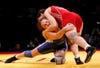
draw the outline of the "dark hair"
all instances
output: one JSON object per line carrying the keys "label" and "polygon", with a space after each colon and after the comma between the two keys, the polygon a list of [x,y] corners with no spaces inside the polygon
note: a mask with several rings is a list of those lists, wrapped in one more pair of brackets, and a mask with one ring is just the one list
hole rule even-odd
{"label": "dark hair", "polygon": [[42,15],[40,14],[44,14],[45,10],[46,9],[41,9],[38,11],[37,18],[37,26],[40,31],[43,31],[44,30],[41,26],[40,20],[38,18]]}
{"label": "dark hair", "polygon": [[38,30],[42,32],[44,29],[45,28],[42,28],[41,24],[38,20],[37,24],[37,28],[40,29]]}
{"label": "dark hair", "polygon": [[45,9],[41,9],[38,11],[37,18],[41,16],[41,13],[42,15],[45,11]]}

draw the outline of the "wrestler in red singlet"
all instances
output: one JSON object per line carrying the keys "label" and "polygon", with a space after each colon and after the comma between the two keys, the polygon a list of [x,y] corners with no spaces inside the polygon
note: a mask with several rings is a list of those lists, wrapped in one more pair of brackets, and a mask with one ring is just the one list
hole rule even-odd
{"label": "wrestler in red singlet", "polygon": [[81,32],[80,31],[82,27],[82,21],[81,17],[77,14],[68,10],[61,7],[55,6],[51,6],[51,12],[52,16],[54,16],[57,21],[60,22],[61,26],[63,27],[69,23],[70,23],[74,24],[77,29],[77,32]]}

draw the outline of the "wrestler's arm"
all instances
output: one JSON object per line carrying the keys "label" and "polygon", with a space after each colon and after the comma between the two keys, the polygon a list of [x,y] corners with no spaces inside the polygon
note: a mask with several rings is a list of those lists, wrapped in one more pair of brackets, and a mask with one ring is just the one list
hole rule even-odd
{"label": "wrestler's arm", "polygon": [[44,14],[48,20],[49,20],[51,25],[48,27],[47,32],[48,30],[51,31],[56,30],[58,27],[57,21],[55,19],[50,13],[51,13],[51,8],[47,8],[44,13]]}
{"label": "wrestler's arm", "polygon": [[52,40],[56,40],[62,38],[63,36],[66,32],[66,27],[63,28],[56,32],[54,31],[48,31],[48,33],[45,29],[42,33],[43,37],[46,39]]}

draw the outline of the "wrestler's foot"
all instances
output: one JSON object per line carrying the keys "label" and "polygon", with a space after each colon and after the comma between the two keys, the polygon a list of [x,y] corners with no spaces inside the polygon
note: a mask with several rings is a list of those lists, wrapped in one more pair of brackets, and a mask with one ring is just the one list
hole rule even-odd
{"label": "wrestler's foot", "polygon": [[80,57],[76,58],[75,57],[75,61],[77,65],[81,64],[85,64],[81,61]]}
{"label": "wrestler's foot", "polygon": [[96,48],[92,46],[93,47],[88,47],[86,51],[87,53],[86,60],[85,58],[85,63],[88,63],[91,59],[91,58],[96,51]]}
{"label": "wrestler's foot", "polygon": [[5,63],[10,63],[18,59],[14,56],[10,58],[5,61]]}
{"label": "wrestler's foot", "polygon": [[55,58],[53,58],[49,61],[51,62],[55,62]]}

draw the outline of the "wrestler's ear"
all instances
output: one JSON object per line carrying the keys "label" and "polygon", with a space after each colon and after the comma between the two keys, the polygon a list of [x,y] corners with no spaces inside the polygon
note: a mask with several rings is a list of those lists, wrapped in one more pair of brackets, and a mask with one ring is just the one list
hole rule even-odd
{"label": "wrestler's ear", "polygon": [[43,15],[43,13],[40,14]]}
{"label": "wrestler's ear", "polygon": [[43,17],[45,17],[45,15],[43,13],[39,14]]}

